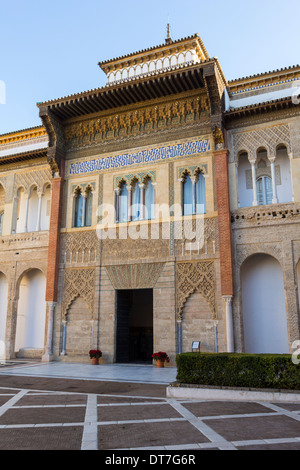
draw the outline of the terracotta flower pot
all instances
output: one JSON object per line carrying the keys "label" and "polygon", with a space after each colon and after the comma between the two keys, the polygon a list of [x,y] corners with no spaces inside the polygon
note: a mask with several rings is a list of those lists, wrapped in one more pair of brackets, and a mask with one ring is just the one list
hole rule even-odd
{"label": "terracotta flower pot", "polygon": [[95,357],[91,359],[92,366],[93,365],[98,365],[99,363],[99,358],[95,358]]}
{"label": "terracotta flower pot", "polygon": [[157,360],[157,367],[162,368],[164,368],[164,361]]}

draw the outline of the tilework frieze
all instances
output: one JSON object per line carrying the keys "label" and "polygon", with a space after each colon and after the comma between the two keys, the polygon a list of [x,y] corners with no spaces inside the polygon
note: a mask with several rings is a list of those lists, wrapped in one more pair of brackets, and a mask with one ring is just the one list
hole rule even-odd
{"label": "tilework frieze", "polygon": [[89,161],[84,161],[70,164],[69,169],[69,176],[95,172],[112,169],[118,169],[124,167],[142,164],[157,162],[175,158],[200,154],[205,154],[211,150],[211,143],[209,138],[205,138],[200,140],[184,143],[151,149],[142,150],[137,152],[96,159]]}

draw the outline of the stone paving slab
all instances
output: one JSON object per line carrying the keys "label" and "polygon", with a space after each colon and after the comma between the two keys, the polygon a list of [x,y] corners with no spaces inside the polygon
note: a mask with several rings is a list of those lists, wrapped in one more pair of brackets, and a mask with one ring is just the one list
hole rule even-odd
{"label": "stone paving slab", "polygon": [[28,395],[28,394],[22,398],[18,402],[18,407],[27,406],[49,406],[58,405],[62,406],[73,405],[86,405],[87,401],[87,396],[85,395],[70,394],[70,395],[63,394],[41,395],[34,394]]}
{"label": "stone paving slab", "polygon": [[82,427],[71,426],[73,427],[62,428],[64,427],[56,428],[57,427],[34,428],[26,428],[25,433],[23,428],[7,429],[0,429],[0,449],[3,450],[64,450],[80,450],[81,446],[82,434]]}
{"label": "stone paving slab", "polygon": [[75,379],[59,379],[50,377],[46,378],[42,377],[18,376],[17,375],[11,376],[0,375],[0,387],[24,388],[34,390],[60,391],[76,393],[95,393],[99,395],[104,395],[108,394],[138,396],[140,395],[153,398],[157,397],[166,398],[166,385],[149,384],[145,383],[111,382]]}
{"label": "stone paving slab", "polygon": [[200,450],[300,450],[300,408],[298,403],[218,401],[214,400],[192,400],[169,398],[166,394],[166,386],[157,384],[94,381],[77,379],[65,379],[49,377],[7,376],[3,374],[0,378],[0,450],[95,450],[135,452],[142,450],[149,452],[181,452],[193,453]]}
{"label": "stone paving slab", "polygon": [[222,419],[203,421],[206,423],[219,434],[228,441],[261,440],[283,438],[294,438],[300,436],[300,422],[286,416],[277,415],[279,416],[268,416],[250,417]]}
{"label": "stone paving slab", "polygon": [[77,408],[67,407],[59,408],[46,407],[38,408],[25,408],[21,407],[17,409],[11,407],[4,415],[0,417],[0,425],[38,424],[61,423],[73,423],[84,422],[85,412],[86,411],[85,407]]}
{"label": "stone paving slab", "polygon": [[101,426],[98,427],[99,443],[99,449],[116,449],[150,447],[174,445],[179,445],[197,443],[204,443],[209,441],[202,433],[197,430],[188,422],[182,421],[168,422],[150,423],[130,423],[117,425],[117,424]]}
{"label": "stone paving slab", "polygon": [[183,403],[183,406],[194,414],[198,417],[226,415],[238,415],[260,413],[272,413],[272,410],[265,407],[261,404],[256,403],[238,402],[225,402],[207,401],[198,403],[197,402],[187,403]]}
{"label": "stone paving slab", "polygon": [[120,421],[133,420],[148,420],[157,418],[161,419],[180,418],[181,416],[173,407],[167,404],[160,404],[155,406],[153,405],[133,405],[125,406],[127,405],[120,406],[98,407],[98,422]]}

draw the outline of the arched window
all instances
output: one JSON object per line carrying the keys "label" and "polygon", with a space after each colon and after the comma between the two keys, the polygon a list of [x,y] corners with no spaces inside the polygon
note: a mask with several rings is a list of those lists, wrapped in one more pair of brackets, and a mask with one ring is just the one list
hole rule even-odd
{"label": "arched window", "polygon": [[84,225],[88,227],[92,225],[92,214],[93,196],[92,189],[89,185],[85,192],[85,199],[86,197],[85,206],[85,210]]}
{"label": "arched window", "polygon": [[263,176],[257,179],[257,192],[258,204],[261,205],[265,205],[272,204],[273,191],[272,188],[272,182],[271,178],[266,176]]}
{"label": "arched window", "polygon": [[154,187],[152,182],[150,178],[145,179],[145,190],[144,188],[145,194],[145,215],[144,213],[145,219],[151,220],[149,219],[154,219],[155,214],[154,213]]}
{"label": "arched window", "polygon": [[141,216],[141,190],[139,184],[140,183],[136,180],[133,185],[132,188],[132,221],[139,220]]}
{"label": "arched window", "polygon": [[82,192],[80,188],[78,188],[75,193],[74,206],[74,227],[80,227],[82,226],[83,212],[83,197]]}
{"label": "arched window", "polygon": [[196,193],[196,198],[195,196],[196,202],[196,213],[199,214],[205,214],[206,212],[206,199],[205,184],[205,180],[204,176],[202,172],[197,173],[196,182],[196,189],[195,187]]}
{"label": "arched window", "polygon": [[183,215],[202,214],[206,213],[206,202],[205,181],[204,174],[199,170],[192,179],[188,172],[185,173],[183,183]]}
{"label": "arched window", "polygon": [[192,215],[193,213],[193,184],[190,176],[187,172],[184,177],[183,186],[183,215]]}
{"label": "arched window", "polygon": [[126,186],[126,183],[124,182],[121,187],[119,199],[119,214],[118,221],[121,222],[127,222],[128,220],[128,190]]}

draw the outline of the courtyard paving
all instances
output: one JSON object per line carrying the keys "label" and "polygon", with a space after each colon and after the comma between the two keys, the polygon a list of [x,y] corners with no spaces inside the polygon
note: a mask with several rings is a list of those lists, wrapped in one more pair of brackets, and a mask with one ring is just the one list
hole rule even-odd
{"label": "courtyard paving", "polygon": [[290,403],[215,401],[180,400],[166,398],[166,385],[176,378],[176,369],[170,368],[159,370],[151,366],[96,366],[62,363],[42,364],[15,362],[0,363],[0,450],[65,450],[174,451],[194,452],[200,450],[300,450],[300,404]]}

